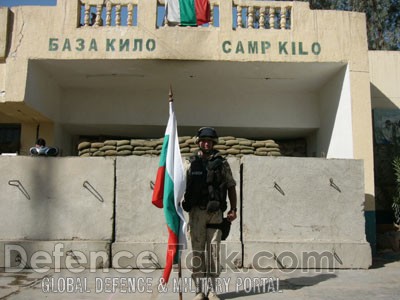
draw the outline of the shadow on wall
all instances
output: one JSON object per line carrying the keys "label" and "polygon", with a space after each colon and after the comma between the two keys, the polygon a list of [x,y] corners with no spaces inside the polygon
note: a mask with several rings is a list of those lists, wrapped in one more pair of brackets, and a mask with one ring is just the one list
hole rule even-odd
{"label": "shadow on wall", "polygon": [[371,103],[372,109],[399,109],[400,107],[398,106],[390,100],[390,98],[385,95],[381,90],[372,83],[370,84],[371,94]]}
{"label": "shadow on wall", "polygon": [[[53,229],[55,225],[59,222],[59,217],[55,216],[53,209],[57,204],[55,195],[57,194],[56,190],[57,184],[55,181],[56,175],[54,169],[54,160],[48,161],[53,158],[43,157],[38,157],[35,159],[42,160],[42,164],[38,164],[37,170],[31,169],[33,174],[29,174],[30,180],[33,184],[32,185],[33,192],[32,193],[32,202],[30,206],[30,212],[31,224],[35,223],[34,219],[37,218],[40,222],[41,233],[30,232],[30,236],[35,236],[39,239],[46,240],[55,240],[59,237],[55,236]],[[42,187],[38,189],[33,187]]]}
{"label": "shadow on wall", "polygon": [[5,58],[9,56],[11,48],[12,42],[12,35],[14,27],[14,13],[10,10],[9,9],[7,24],[7,32]]}
{"label": "shadow on wall", "polygon": [[364,214],[365,218],[365,228],[366,238],[371,247],[371,249],[373,256],[375,255],[377,246],[377,236],[376,229],[377,227],[376,212],[377,211],[368,209],[375,206],[375,196],[374,196],[370,194],[365,194]]}

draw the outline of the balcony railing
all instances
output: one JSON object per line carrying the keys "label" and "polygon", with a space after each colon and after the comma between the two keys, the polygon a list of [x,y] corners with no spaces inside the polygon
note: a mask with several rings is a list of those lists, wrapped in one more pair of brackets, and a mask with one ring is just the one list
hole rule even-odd
{"label": "balcony railing", "polygon": [[[267,1],[245,0],[210,0],[210,22],[202,27],[220,27],[220,22],[221,16],[227,16],[232,17],[232,29],[253,29],[286,30],[290,30],[292,25],[292,11],[293,3],[285,1]],[[138,26],[138,13],[148,14],[153,16],[156,15],[156,28],[166,27],[170,25],[165,18],[165,0],[157,0],[157,11],[153,12],[139,11],[138,7],[142,1],[150,1],[148,0],[80,0],[81,6],[80,23],[82,27],[87,27],[98,28],[104,26]],[[233,1],[228,5],[222,6],[222,1]]]}
{"label": "balcony railing", "polygon": [[81,20],[80,24],[85,27],[92,26],[93,28],[97,28],[101,26],[137,26],[137,8],[139,0],[108,0],[104,1],[94,0],[81,0]]}
{"label": "balcony railing", "polygon": [[282,29],[283,30],[291,29],[291,23],[292,3],[283,1],[255,1],[233,0],[234,17],[234,24],[236,24],[236,28]]}

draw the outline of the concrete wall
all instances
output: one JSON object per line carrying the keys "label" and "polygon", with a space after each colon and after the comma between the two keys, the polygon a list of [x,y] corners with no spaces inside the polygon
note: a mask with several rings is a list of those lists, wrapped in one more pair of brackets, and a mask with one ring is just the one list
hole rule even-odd
{"label": "concrete wall", "polygon": [[[43,250],[51,254],[60,243],[64,250],[61,267],[66,267],[68,255],[80,253],[89,258],[90,252],[101,252],[107,256],[103,261],[82,260],[80,266],[109,266],[113,257],[113,267],[143,267],[143,262],[137,259],[151,253],[157,259],[160,266],[164,266],[167,236],[163,212],[151,205],[151,183],[155,178],[159,157],[143,157],[131,156],[114,159],[94,158],[58,158],[0,157],[0,182],[3,192],[0,196],[0,207],[3,229],[0,234],[0,268],[7,263],[6,254],[11,258],[11,266],[18,266],[18,251],[7,251],[7,247],[22,247],[27,252],[26,260],[30,261],[35,251]],[[368,268],[371,263],[371,250],[365,239],[364,221],[363,173],[362,162],[355,160],[340,160],[281,158],[246,156],[241,159],[229,158],[237,185],[239,217],[233,224],[231,233],[222,250],[228,255],[235,252],[235,265],[250,267],[280,267],[278,261],[288,267],[313,267]],[[325,257],[311,264],[302,256],[310,253]],[[295,266],[286,263],[288,253],[300,258]],[[190,249],[183,254],[190,259]],[[243,178],[241,183],[241,163],[243,167]],[[48,265],[54,266],[55,261],[48,261]],[[274,259],[274,255],[281,259]]]}
{"label": "concrete wall", "polygon": [[29,95],[26,99],[27,104],[39,111],[50,119],[56,121],[60,120],[60,114],[62,114],[60,107],[60,97],[61,91],[59,86],[55,80],[47,73],[40,67],[40,65],[34,62],[29,62],[28,67],[28,72],[26,84],[26,94]]}
{"label": "concrete wall", "polygon": [[[394,114],[400,107],[400,51],[369,51],[368,55],[369,59],[371,102],[372,109],[393,110]],[[392,161],[394,152],[390,145],[380,144],[374,144],[375,158],[374,157],[375,170],[375,178],[378,178],[375,182],[377,192],[376,195],[376,212],[373,216],[377,223],[378,233],[388,231],[384,224],[392,224],[392,194],[394,181],[393,176],[393,170]],[[387,247],[381,243],[379,247]]]}
{"label": "concrete wall", "polygon": [[317,150],[317,157],[338,158],[354,158],[353,147],[352,118],[350,90],[349,69],[347,67],[338,72],[336,76],[331,79],[321,90],[319,94],[320,99],[319,112],[321,119],[321,125],[317,134],[318,139]]}
{"label": "concrete wall", "polygon": [[[320,123],[318,108],[318,99],[314,93],[303,93],[295,95],[283,92],[277,93],[254,91],[245,89],[241,86],[233,86],[226,81],[226,88],[235,91],[231,94],[216,94],[212,97],[206,98],[200,93],[189,94],[190,88],[179,93],[179,99],[190,99],[190,101],[183,101],[176,105],[179,115],[179,125],[184,126],[197,126],[201,121],[203,114],[199,112],[193,113],[193,103],[202,103],[202,106],[213,108],[206,120],[216,126],[234,126],[244,128],[250,128],[255,127],[268,129],[269,128],[318,128]],[[162,104],[165,97],[155,97],[149,86],[148,94],[133,90],[123,90],[116,94],[115,89],[67,89],[63,94],[61,108],[63,114],[59,120],[63,123],[79,124],[83,125],[99,123],[99,117],[104,124],[122,124],[163,126],[165,122],[165,108]],[[217,118],[219,111],[224,111],[225,118]],[[209,82],[218,80],[216,76],[210,76]],[[95,110],[97,114],[87,115],[89,110]],[[112,99],[113,108],[110,112],[110,99]],[[245,98],[246,106],[240,103]],[[192,91],[198,89],[194,83]],[[207,88],[212,88],[207,83]],[[221,81],[218,85],[224,85]],[[125,100],[129,98],[129,103]],[[247,116],[252,116],[251,120]]]}
{"label": "concrete wall", "polygon": [[400,107],[400,85],[398,84],[400,81],[400,51],[369,51],[371,87],[371,92],[372,108],[395,109]]}

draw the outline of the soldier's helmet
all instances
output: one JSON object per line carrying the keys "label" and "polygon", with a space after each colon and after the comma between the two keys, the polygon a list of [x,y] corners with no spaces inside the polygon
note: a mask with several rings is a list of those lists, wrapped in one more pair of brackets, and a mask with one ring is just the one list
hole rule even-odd
{"label": "soldier's helmet", "polygon": [[196,136],[196,140],[195,141],[197,145],[201,139],[207,139],[212,140],[216,145],[218,142],[218,136],[214,128],[210,127],[203,127],[199,129],[197,134]]}

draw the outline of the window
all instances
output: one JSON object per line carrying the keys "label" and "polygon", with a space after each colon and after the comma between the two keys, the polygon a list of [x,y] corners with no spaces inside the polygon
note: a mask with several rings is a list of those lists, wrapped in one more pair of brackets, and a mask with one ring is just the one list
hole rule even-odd
{"label": "window", "polygon": [[15,153],[19,152],[20,148],[21,124],[0,124],[0,154],[3,153]]}

